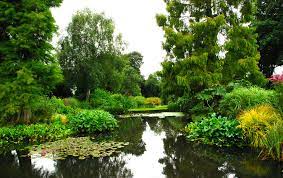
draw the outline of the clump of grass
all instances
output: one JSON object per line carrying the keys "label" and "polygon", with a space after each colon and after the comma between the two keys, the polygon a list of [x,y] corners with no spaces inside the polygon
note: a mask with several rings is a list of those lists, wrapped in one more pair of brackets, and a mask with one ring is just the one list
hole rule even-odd
{"label": "clump of grass", "polygon": [[241,113],[238,117],[240,123],[239,127],[244,131],[244,135],[252,147],[259,148],[263,149],[261,155],[265,157],[270,157],[274,159],[281,159],[281,148],[283,140],[283,129],[282,118],[278,111],[269,105],[260,105],[245,111]]}

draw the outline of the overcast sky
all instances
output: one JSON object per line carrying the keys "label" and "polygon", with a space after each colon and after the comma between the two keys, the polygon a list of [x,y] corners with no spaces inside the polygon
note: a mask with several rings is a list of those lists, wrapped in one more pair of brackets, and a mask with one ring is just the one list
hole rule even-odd
{"label": "overcast sky", "polygon": [[116,26],[117,32],[121,33],[125,42],[127,42],[128,46],[127,51],[139,51],[144,57],[144,64],[141,69],[142,75],[147,76],[156,71],[161,69],[160,64],[163,60],[165,54],[162,49],[163,31],[156,25],[155,17],[157,13],[165,13],[165,3],[161,0],[63,0],[63,2],[59,8],[53,8],[52,13],[59,28],[59,34],[63,35],[67,27],[76,11],[86,8],[90,8],[96,12],[104,12],[107,17],[111,17],[114,21]]}

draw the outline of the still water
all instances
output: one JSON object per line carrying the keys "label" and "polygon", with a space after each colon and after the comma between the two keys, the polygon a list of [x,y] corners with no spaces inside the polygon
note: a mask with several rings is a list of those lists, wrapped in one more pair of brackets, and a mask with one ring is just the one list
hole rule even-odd
{"label": "still water", "polygon": [[222,177],[229,178],[249,178],[258,177],[283,178],[282,169],[283,165],[272,161],[261,161],[257,160],[257,154],[249,150],[225,150],[203,145],[197,145],[186,141],[180,129],[184,128],[186,122],[184,118],[168,117],[162,119],[158,118],[129,118],[121,119],[119,130],[111,135],[98,137],[98,140],[103,139],[108,139],[120,141],[129,142],[130,144],[124,148],[121,153],[115,155],[110,157],[96,158],[81,160],[71,157],[64,160],[52,160],[52,158],[48,158],[35,155],[30,157],[21,157],[22,153],[19,151],[13,150],[7,154],[0,156],[0,178],[90,178],[95,177],[104,178],[119,177],[156,178],[168,177],[171,178],[218,178]]}

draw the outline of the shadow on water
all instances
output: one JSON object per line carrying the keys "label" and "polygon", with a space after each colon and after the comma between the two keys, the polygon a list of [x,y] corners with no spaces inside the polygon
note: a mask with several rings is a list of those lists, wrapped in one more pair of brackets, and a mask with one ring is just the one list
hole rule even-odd
{"label": "shadow on water", "polygon": [[213,147],[193,144],[186,141],[180,130],[184,128],[186,121],[181,118],[171,118],[162,119],[154,118],[133,118],[121,119],[119,130],[106,137],[96,138],[99,140],[103,138],[120,141],[129,142],[130,144],[122,150],[122,153],[109,157],[81,160],[71,157],[64,160],[53,160],[49,158],[32,156],[31,158],[21,157],[24,153],[14,151],[5,155],[0,155],[0,178],[36,178],[38,177],[63,178],[118,177],[139,177],[143,178],[154,177],[185,178],[194,177],[207,177],[214,178],[225,177],[229,178],[238,177],[245,177],[249,178],[254,177],[269,177],[276,178],[282,177],[281,169],[283,165],[272,161],[258,161],[255,153],[247,149],[241,150],[232,150],[218,149]]}

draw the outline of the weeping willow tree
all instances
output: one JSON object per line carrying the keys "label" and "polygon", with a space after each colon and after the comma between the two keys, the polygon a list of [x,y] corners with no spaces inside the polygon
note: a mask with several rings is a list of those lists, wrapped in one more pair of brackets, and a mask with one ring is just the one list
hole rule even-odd
{"label": "weeping willow tree", "polygon": [[254,30],[249,24],[254,18],[256,11],[256,1],[244,0],[165,0],[168,14],[166,15],[161,14],[157,15],[157,23],[162,28],[165,33],[165,39],[163,46],[167,53],[167,60],[162,64],[163,68],[160,74],[162,78],[163,97],[165,95],[174,98],[188,94],[192,96],[208,88],[229,83],[231,81],[244,79],[256,84],[261,85],[266,82],[257,65],[260,56],[257,50],[256,37]]}

